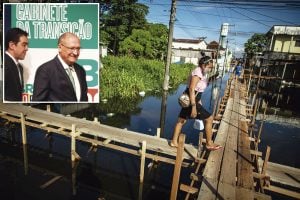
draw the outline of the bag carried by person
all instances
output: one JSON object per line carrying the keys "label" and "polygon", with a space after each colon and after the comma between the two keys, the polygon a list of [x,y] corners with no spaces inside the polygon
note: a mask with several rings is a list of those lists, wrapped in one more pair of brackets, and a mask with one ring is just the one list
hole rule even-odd
{"label": "bag carried by person", "polygon": [[[188,93],[188,89],[187,89],[183,92],[184,93],[180,95],[178,99],[178,102],[182,108],[186,108],[190,106],[190,98]],[[198,92],[196,92],[195,96],[197,96]]]}
{"label": "bag carried by person", "polygon": [[181,107],[186,108],[190,106],[190,99],[188,94],[186,93],[184,93],[180,95],[178,99],[178,103],[179,103]]}

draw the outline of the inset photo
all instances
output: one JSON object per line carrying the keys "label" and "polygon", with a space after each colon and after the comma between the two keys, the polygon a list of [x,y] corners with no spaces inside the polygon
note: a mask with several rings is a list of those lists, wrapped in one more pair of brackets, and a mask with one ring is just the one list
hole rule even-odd
{"label": "inset photo", "polygon": [[7,3],[3,5],[3,38],[4,50],[3,57],[4,61],[3,70],[3,103],[99,103],[99,67],[100,63],[99,58],[99,4],[95,3],[74,4],[70,3]]}

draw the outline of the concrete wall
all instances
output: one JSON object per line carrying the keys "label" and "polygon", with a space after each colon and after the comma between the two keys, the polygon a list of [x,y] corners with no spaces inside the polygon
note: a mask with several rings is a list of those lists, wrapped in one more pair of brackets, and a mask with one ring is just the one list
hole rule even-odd
{"label": "concrete wall", "polygon": [[172,44],[172,48],[177,49],[181,48],[184,49],[206,49],[207,46],[205,42],[204,41],[200,41],[202,42],[196,44],[194,43],[189,43],[177,42],[173,42]]}
{"label": "concrete wall", "polygon": [[295,42],[296,37],[294,36],[292,41],[292,36],[284,35],[276,35],[274,39],[274,44],[271,50],[272,51],[276,52],[295,53],[300,53],[300,47],[295,47],[296,40]]}
{"label": "concrete wall", "polygon": [[172,57],[171,62],[174,63],[191,63],[195,65],[198,65],[198,59],[202,57],[201,55],[201,51],[206,52],[204,53],[208,56],[211,56],[211,52],[207,52],[205,49],[199,50],[181,49],[172,49]]}

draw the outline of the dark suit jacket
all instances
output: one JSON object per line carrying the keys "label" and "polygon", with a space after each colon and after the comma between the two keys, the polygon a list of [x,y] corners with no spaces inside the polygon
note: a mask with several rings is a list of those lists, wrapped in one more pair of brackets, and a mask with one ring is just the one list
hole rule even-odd
{"label": "dark suit jacket", "polygon": [[[32,101],[45,101],[58,102],[62,101],[77,102],[76,94],[73,88],[72,83],[69,78],[63,66],[59,60],[57,55],[55,58],[41,65],[37,70],[35,77],[34,84]],[[74,68],[78,77],[81,89],[81,96],[80,101],[88,101],[87,93],[87,89],[86,74],[84,68],[74,62]]]}
{"label": "dark suit jacket", "polygon": [[[22,101],[23,83],[23,81],[22,81],[22,85],[21,83],[17,66],[11,57],[5,53],[4,72],[4,100],[9,101]],[[23,80],[23,69],[21,66],[20,70],[22,78],[22,80]]]}

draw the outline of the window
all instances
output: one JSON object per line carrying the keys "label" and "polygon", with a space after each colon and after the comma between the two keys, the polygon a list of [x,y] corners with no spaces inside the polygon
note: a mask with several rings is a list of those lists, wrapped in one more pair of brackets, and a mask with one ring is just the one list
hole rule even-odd
{"label": "window", "polygon": [[296,39],[295,42],[295,47],[300,47],[300,39]]}
{"label": "window", "polygon": [[185,57],[181,56],[180,59],[180,63],[185,63]]}

